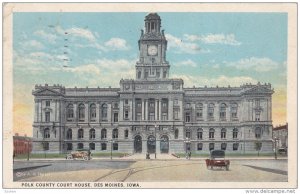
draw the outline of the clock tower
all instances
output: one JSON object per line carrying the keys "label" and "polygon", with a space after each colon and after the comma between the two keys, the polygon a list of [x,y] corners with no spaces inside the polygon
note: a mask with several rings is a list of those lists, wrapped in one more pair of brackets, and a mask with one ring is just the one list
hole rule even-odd
{"label": "clock tower", "polygon": [[145,18],[145,30],[141,30],[141,36],[138,42],[139,46],[139,60],[136,64],[136,80],[151,80],[164,79],[168,79],[169,75],[169,70],[170,66],[168,61],[166,59],[167,41],[164,34],[164,30],[161,31],[161,21],[160,16],[156,13],[149,13]]}

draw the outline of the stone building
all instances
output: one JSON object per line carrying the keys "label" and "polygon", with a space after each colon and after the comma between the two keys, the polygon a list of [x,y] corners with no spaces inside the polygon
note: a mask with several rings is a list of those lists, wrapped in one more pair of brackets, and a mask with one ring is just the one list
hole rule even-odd
{"label": "stone building", "polygon": [[27,154],[31,152],[32,150],[32,139],[33,138],[27,137],[26,133],[24,136],[20,136],[17,132],[13,137],[13,151],[14,155]]}
{"label": "stone building", "polygon": [[273,137],[274,141],[275,139],[278,140],[277,144],[278,148],[288,148],[288,123],[284,124],[286,125],[280,125],[273,128]]}
{"label": "stone building", "polygon": [[33,93],[35,100],[35,113],[33,126],[34,152],[67,152],[78,149],[90,149],[94,152],[106,152],[143,153],[147,152],[154,153],[183,153],[188,150],[199,153],[207,153],[213,149],[223,149],[228,152],[243,153],[256,152],[255,148],[257,143],[261,144],[261,152],[272,152],[272,98],[273,90],[270,84],[246,84],[239,87],[213,87],[185,88],[183,80],[169,78],[170,63],[166,60],[167,42],[164,32],[161,28],[161,20],[157,13],[151,13],[145,17],[145,30],[141,30],[141,35],[138,41],[139,51],[139,59],[136,64],[136,79],[120,79],[120,88],[66,88],[60,85],[36,85]]}

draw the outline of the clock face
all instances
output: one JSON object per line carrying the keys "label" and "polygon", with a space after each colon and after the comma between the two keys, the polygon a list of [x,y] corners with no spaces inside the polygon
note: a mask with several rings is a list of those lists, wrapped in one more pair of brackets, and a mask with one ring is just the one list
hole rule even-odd
{"label": "clock face", "polygon": [[157,47],[156,45],[151,45],[149,46],[148,47],[148,54],[152,56],[157,54],[157,50],[158,52]]}

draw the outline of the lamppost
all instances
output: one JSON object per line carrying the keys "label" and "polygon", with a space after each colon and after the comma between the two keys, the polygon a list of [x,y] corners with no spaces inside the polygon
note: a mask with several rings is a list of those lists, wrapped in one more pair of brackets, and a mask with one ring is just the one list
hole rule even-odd
{"label": "lamppost", "polygon": [[186,149],[185,150],[187,154],[188,149],[187,151],[188,145],[188,144],[192,143],[191,142],[190,138],[186,137],[186,139],[184,141]]}
{"label": "lamppost", "polygon": [[29,147],[29,143],[30,143],[28,138],[26,142],[27,144],[27,161],[29,161],[29,151],[30,151]]}
{"label": "lamppost", "polygon": [[112,139],[108,141],[111,143],[111,149],[110,158],[112,161],[112,153],[113,147],[113,143],[114,143],[116,142]]}
{"label": "lamppost", "polygon": [[277,141],[280,140],[276,137],[275,136],[273,142],[274,140],[274,155],[276,161],[277,159]]}

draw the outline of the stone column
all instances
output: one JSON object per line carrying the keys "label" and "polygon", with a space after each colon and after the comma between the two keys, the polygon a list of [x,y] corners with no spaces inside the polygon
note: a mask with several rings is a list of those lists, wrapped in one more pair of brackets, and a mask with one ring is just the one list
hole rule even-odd
{"label": "stone column", "polygon": [[182,100],[178,99],[178,104],[180,108],[178,117],[181,122],[183,119],[183,105]]}
{"label": "stone column", "polygon": [[149,116],[147,115],[149,114],[148,111],[149,113],[148,108],[148,99],[146,99],[145,102],[145,120],[149,120]]}
{"label": "stone column", "polygon": [[162,103],[162,99],[159,99],[159,118],[160,122],[162,118],[161,115],[161,111],[162,113],[161,109]]}
{"label": "stone column", "polygon": [[208,120],[207,116],[208,118],[208,105],[206,101],[204,104],[203,102],[203,120],[206,121]]}
{"label": "stone column", "polygon": [[100,107],[99,103],[101,102],[97,102],[96,105],[96,122],[98,123],[100,122],[99,118],[100,120]]}
{"label": "stone column", "polygon": [[108,123],[109,122],[113,121],[112,120],[112,103],[110,102],[106,105],[108,105],[107,116]]}
{"label": "stone column", "polygon": [[170,98],[168,104],[168,120],[173,120],[173,99]]}
{"label": "stone column", "polygon": [[226,108],[226,121],[230,121],[231,117],[230,112],[231,114],[230,109],[230,105],[229,102]]}
{"label": "stone column", "polygon": [[35,100],[35,109],[34,122],[38,122],[39,118],[38,119],[39,113],[39,105],[38,100]]}
{"label": "stone column", "polygon": [[159,120],[159,101],[157,98],[155,101],[155,120]]}
{"label": "stone column", "polygon": [[220,111],[219,103],[217,102],[216,101],[214,108],[214,119],[215,121],[219,121],[220,119],[220,115],[219,117]]}
{"label": "stone column", "polygon": [[74,102],[73,106],[74,105],[73,107],[74,119],[75,122],[78,122],[78,117],[77,108],[77,104],[78,106],[77,102]]}
{"label": "stone column", "polygon": [[87,102],[84,103],[85,107],[85,122],[88,123],[89,121],[89,103]]}
{"label": "stone column", "polygon": [[119,113],[118,117],[119,121],[123,121],[124,119],[124,101],[122,98],[120,101],[119,112]]}
{"label": "stone column", "polygon": [[134,97],[132,100],[131,110],[132,112],[131,111],[132,115],[132,120],[136,120],[135,115],[136,114],[135,107],[135,102],[136,104],[135,99]]}
{"label": "stone column", "polygon": [[43,113],[42,109],[43,109],[42,105],[42,101],[41,99],[39,103],[40,111],[40,122],[43,122],[44,121],[43,117]]}

